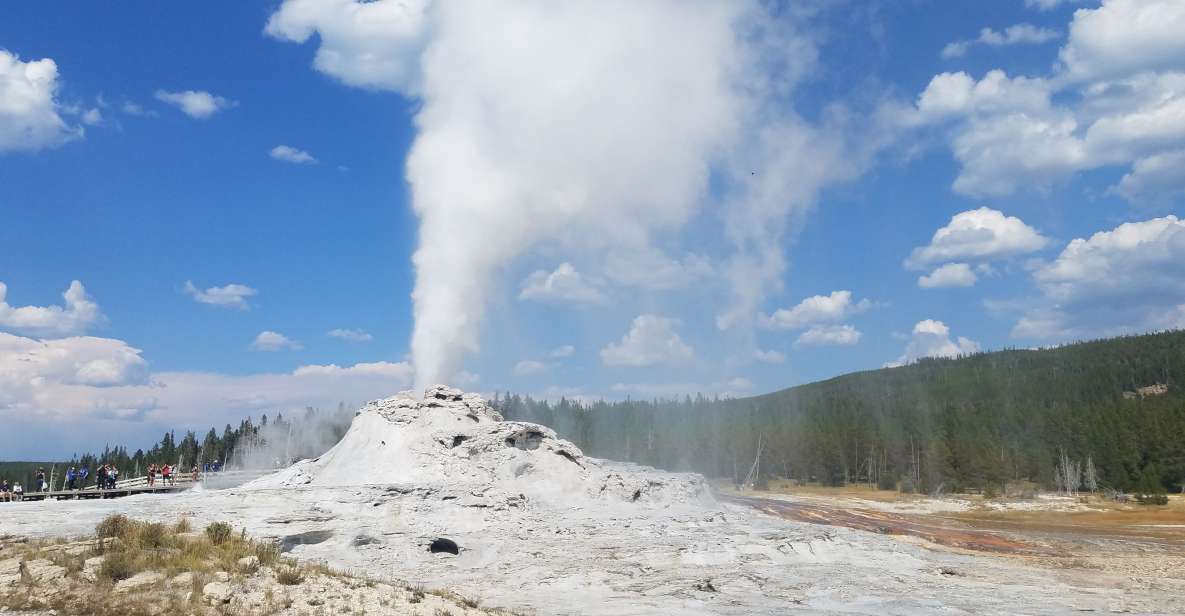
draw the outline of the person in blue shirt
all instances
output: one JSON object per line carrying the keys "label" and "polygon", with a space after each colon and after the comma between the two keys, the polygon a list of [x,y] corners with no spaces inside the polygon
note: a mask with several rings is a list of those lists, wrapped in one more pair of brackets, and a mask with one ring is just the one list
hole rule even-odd
{"label": "person in blue shirt", "polygon": [[79,485],[84,487],[89,473],[88,467],[84,466],[79,472],[77,476]]}
{"label": "person in blue shirt", "polygon": [[75,467],[71,466],[68,470],[66,475],[67,481],[67,489],[71,491],[75,489],[75,484],[77,477],[77,472]]}

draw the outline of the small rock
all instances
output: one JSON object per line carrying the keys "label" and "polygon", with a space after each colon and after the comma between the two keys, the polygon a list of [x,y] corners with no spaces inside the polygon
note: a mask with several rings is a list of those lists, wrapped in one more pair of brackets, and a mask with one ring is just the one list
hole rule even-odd
{"label": "small rock", "polygon": [[66,572],[66,568],[53,564],[51,560],[39,559],[26,562],[25,567],[28,574],[35,582],[42,583],[56,580],[65,576]]}
{"label": "small rock", "polygon": [[169,584],[175,586],[181,587],[192,586],[193,580],[193,574],[190,572],[183,572],[170,579]]}
{"label": "small rock", "polygon": [[222,604],[229,603],[233,592],[229,584],[222,582],[209,582],[203,588],[203,597],[212,604]]}
{"label": "small rock", "polygon": [[165,575],[159,572],[151,571],[138,573],[129,578],[120,581],[115,584],[112,592],[121,593],[125,593],[134,590],[157,584],[165,579]]}
{"label": "small rock", "polygon": [[710,592],[714,593],[719,591],[712,583],[710,579],[695,583],[693,587],[696,591],[706,592]]}
{"label": "small rock", "polygon": [[228,572],[222,571],[218,571],[213,574],[214,579],[222,583],[229,582],[230,576]]}

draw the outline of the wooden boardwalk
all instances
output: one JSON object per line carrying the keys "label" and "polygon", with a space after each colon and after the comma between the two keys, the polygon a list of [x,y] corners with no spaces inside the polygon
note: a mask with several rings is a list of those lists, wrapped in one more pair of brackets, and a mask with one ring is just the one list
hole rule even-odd
{"label": "wooden boardwalk", "polygon": [[65,490],[25,493],[22,500],[46,500],[50,499],[61,500],[112,498],[123,497],[138,494],[173,493],[188,490],[195,484],[189,480],[183,482],[179,480],[175,485],[166,485],[161,483],[151,486],[144,484],[133,486],[117,487],[113,489],[97,490],[92,487],[78,490]]}

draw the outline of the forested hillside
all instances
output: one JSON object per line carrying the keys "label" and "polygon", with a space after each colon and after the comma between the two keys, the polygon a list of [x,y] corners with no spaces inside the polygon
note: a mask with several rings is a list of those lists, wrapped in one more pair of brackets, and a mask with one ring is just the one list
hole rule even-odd
{"label": "forested hillside", "polygon": [[[1144,492],[1182,489],[1185,463],[1185,332],[1178,331],[1074,344],[1044,350],[1008,350],[952,359],[927,359],[907,366],[857,373],[751,398],[722,400],[699,397],[675,401],[631,401],[582,405],[562,399],[557,405],[513,395],[497,401],[506,417],[548,424],[593,456],[633,461],[674,470],[694,470],[712,477],[744,476],[752,463],[760,439],[763,448],[761,474],[830,483],[867,482],[919,491],[999,488],[1007,480],[1033,480],[1053,487],[1055,468],[1062,450],[1084,470],[1089,459],[1101,486]],[[1166,394],[1131,397],[1138,388],[1160,383],[1169,386]]]}

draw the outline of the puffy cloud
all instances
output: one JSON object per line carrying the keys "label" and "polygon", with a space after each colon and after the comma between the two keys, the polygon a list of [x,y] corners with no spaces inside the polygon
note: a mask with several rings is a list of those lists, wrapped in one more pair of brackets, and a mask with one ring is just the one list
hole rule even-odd
{"label": "puffy cloud", "polygon": [[86,111],[81,114],[81,119],[84,124],[93,126],[101,123],[103,119],[101,111],[97,108],[93,108]]}
{"label": "puffy cloud", "polygon": [[1017,217],[1006,216],[999,211],[983,207],[954,215],[948,224],[935,232],[927,246],[915,248],[905,263],[906,267],[916,269],[944,262],[963,260],[994,260],[1041,250],[1049,241]]}
{"label": "puffy cloud", "polygon": [[247,298],[258,294],[257,290],[245,285],[233,283],[220,287],[211,287],[204,290],[199,289],[190,281],[186,281],[183,290],[197,302],[246,310],[250,307]]}
{"label": "puffy cloud", "polygon": [[1177,0],[1106,0],[1098,8],[1077,10],[1071,24],[1068,42],[1059,55],[1067,76],[1076,80],[1092,80],[1149,71],[1185,70],[1185,37],[1181,36],[1185,29],[1185,5]]}
{"label": "puffy cloud", "polygon": [[343,329],[339,328],[328,331],[327,336],[333,337],[352,342],[367,342],[373,340],[373,336],[369,333],[360,329]]}
{"label": "puffy cloud", "polygon": [[911,337],[907,343],[903,354],[896,361],[887,363],[887,367],[899,366],[907,364],[926,357],[954,357],[974,353],[980,350],[979,343],[961,336],[952,341],[949,328],[941,321],[927,319],[917,323],[913,329]]}
{"label": "puffy cloud", "polygon": [[1041,44],[1054,40],[1060,36],[1057,32],[1046,28],[1041,28],[1025,22],[1007,27],[1002,33],[991,28],[982,28],[978,39],[953,42],[944,47],[941,55],[945,58],[961,57],[965,54],[969,47],[975,44],[982,44],[992,46],[1008,46],[1020,44]]}
{"label": "puffy cloud", "polygon": [[1182,172],[1185,167],[1185,150],[1176,150],[1140,159],[1135,162],[1130,172],[1123,176],[1113,190],[1131,203],[1156,208],[1166,208],[1185,197],[1185,176]]}
{"label": "puffy cloud", "polygon": [[175,106],[191,118],[200,119],[206,119],[218,112],[238,105],[237,101],[230,100],[223,97],[214,95],[206,91],[196,91],[192,90],[172,92],[161,90],[157,90],[154,95],[157,100]]}
{"label": "puffy cloud", "polygon": [[784,363],[786,357],[784,353],[774,350],[765,350],[757,349],[754,353],[754,359],[760,362],[774,364],[779,364]]}
{"label": "puffy cloud", "polygon": [[252,350],[268,352],[273,352],[287,350],[299,350],[304,347],[299,342],[292,340],[281,334],[273,331],[262,331],[254,340],[250,346]]}
{"label": "puffy cloud", "polygon": [[528,376],[541,374],[547,371],[548,367],[545,363],[534,360],[523,360],[516,363],[513,369],[514,376]]}
{"label": "puffy cloud", "polygon": [[1185,27],[1185,7],[1175,0],[1107,0],[1099,8],[1076,10],[1058,67],[1045,78],[1008,77],[1000,70],[989,71],[979,82],[963,72],[937,74],[918,98],[914,116],[904,121],[948,127],[952,152],[963,166],[952,187],[958,192],[974,196],[1003,196],[1025,188],[1044,189],[1079,172],[1114,165],[1126,166],[1179,148],[1185,136],[1185,38],[1178,35]]}
{"label": "puffy cloud", "polygon": [[319,43],[314,62],[315,69],[352,86],[393,91],[419,92],[419,54],[426,43],[429,1],[425,0],[381,0],[365,2],[350,0],[286,0],[269,19],[265,29],[266,34],[277,39],[303,43],[317,34]]}
{"label": "puffy cloud", "polygon": [[59,113],[60,107],[55,97],[59,84],[56,62],[49,58],[26,62],[22,61],[14,54],[0,47],[0,151],[36,150],[61,144],[84,135],[82,128],[68,126]]}
{"label": "puffy cloud", "polygon": [[118,340],[93,337],[72,337],[49,340],[36,340],[0,332],[0,381],[7,396],[12,397],[13,389],[51,384],[84,385],[98,387],[137,384],[147,383],[147,364],[140,356],[141,351]]}
{"label": "puffy cloud", "polygon": [[618,343],[611,343],[599,352],[603,363],[610,366],[647,366],[668,363],[677,363],[689,360],[695,355],[693,349],[685,343],[675,331],[676,320],[655,315],[647,314],[635,318],[629,331]]}
{"label": "puffy cloud", "polygon": [[795,346],[848,346],[857,344],[863,334],[853,326],[844,324],[845,325],[820,325],[814,326],[799,335],[795,342]]}
{"label": "puffy cloud", "polygon": [[318,162],[317,159],[307,152],[302,150],[285,145],[277,145],[270,151],[269,155],[274,159],[299,164],[314,164]]}
{"label": "puffy cloud", "polygon": [[562,345],[552,350],[549,354],[550,357],[555,358],[564,358],[571,357],[575,352],[575,347],[572,345]]}
{"label": "puffy cloud", "polygon": [[32,306],[14,307],[6,303],[7,285],[0,281],[0,328],[29,335],[50,337],[63,336],[81,333],[104,320],[98,305],[87,294],[81,282],[74,280],[63,294],[64,306]]}
{"label": "puffy cloud", "polygon": [[1099,232],[1086,239],[1073,239],[1055,260],[1041,265],[1032,272],[1034,280],[1048,302],[1029,309],[1013,330],[1013,336],[1025,338],[1054,338],[1100,336],[1185,326],[1185,223],[1173,215],[1144,221],[1125,223],[1112,230]]}
{"label": "puffy cloud", "polygon": [[851,291],[846,290],[832,292],[829,296],[817,295],[805,299],[790,309],[778,309],[771,315],[761,317],[760,322],[765,327],[773,329],[799,329],[822,323],[833,323],[864,311],[871,307],[871,302],[866,299],[853,303]]}
{"label": "puffy cloud", "polygon": [[563,262],[553,271],[538,270],[529,275],[523,283],[518,299],[551,302],[592,303],[602,303],[608,300],[603,293],[586,281],[582,276],[570,263]]}
{"label": "puffy cloud", "polygon": [[1025,0],[1025,5],[1030,8],[1034,8],[1041,11],[1048,11],[1064,4],[1076,4],[1084,2],[1086,0]]}
{"label": "puffy cloud", "polygon": [[969,287],[974,285],[977,280],[977,275],[967,263],[949,263],[939,267],[929,274],[919,277],[917,284],[920,288]]}

